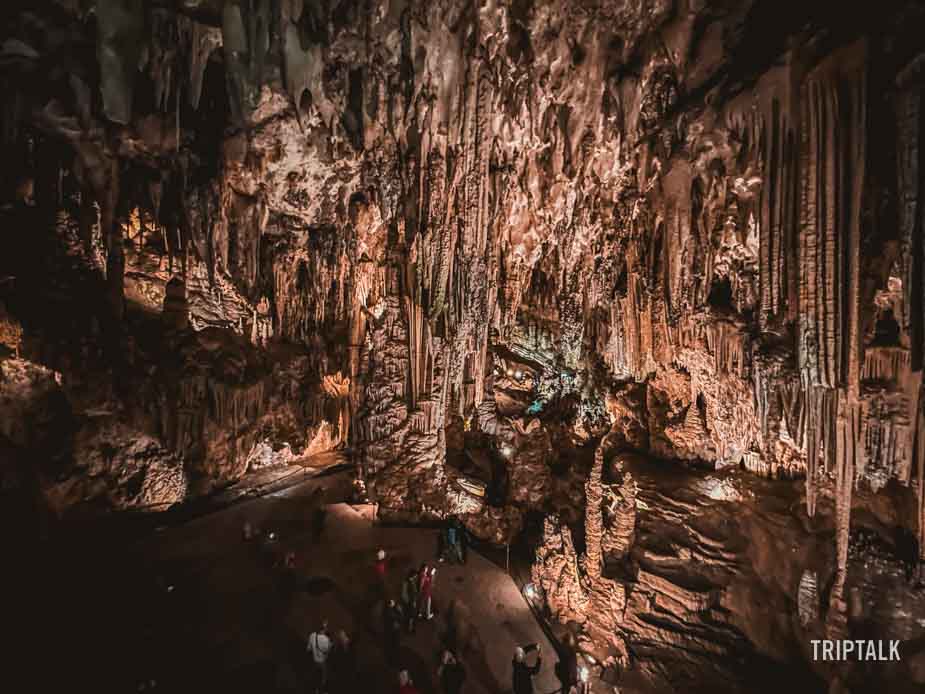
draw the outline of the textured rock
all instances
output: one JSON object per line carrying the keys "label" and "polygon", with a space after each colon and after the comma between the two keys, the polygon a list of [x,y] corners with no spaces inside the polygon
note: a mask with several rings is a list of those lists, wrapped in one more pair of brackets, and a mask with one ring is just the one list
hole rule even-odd
{"label": "textured rock", "polygon": [[55,426],[58,419],[67,414],[67,405],[60,393],[60,374],[26,360],[13,358],[0,360],[0,431],[5,439],[24,451],[41,451],[46,448],[56,433]]}
{"label": "textured rock", "polygon": [[[833,489],[820,502],[820,515],[825,516],[825,534],[805,526],[800,509],[774,498],[783,493],[739,471],[715,475],[691,470],[680,475],[635,455],[617,454],[615,461],[627,492],[635,488],[635,513],[624,516],[634,529],[628,546],[621,545],[622,554],[607,558],[608,526],[601,532],[589,507],[585,530],[588,552],[577,558],[569,529],[550,518],[533,567],[533,577],[555,619],[580,625],[580,648],[598,663],[617,663],[623,679],[647,690],[668,691],[691,678],[718,691],[739,691],[742,686],[765,687],[751,668],[764,657],[773,659],[782,681],[792,686],[819,687],[817,676],[830,680],[837,675],[861,688],[887,680],[900,687],[911,686],[913,674],[887,666],[865,675],[844,666],[839,670],[812,661],[810,639],[843,635],[847,625],[866,624],[872,639],[909,629],[919,613],[922,596],[902,577],[908,566],[901,557],[907,549],[875,530],[852,531],[844,580],[840,579],[836,553],[830,539],[838,521]],[[843,596],[824,600],[821,586],[839,585]],[[588,499],[596,498],[597,475],[593,467],[587,483]],[[606,562],[598,573],[598,551],[592,544],[600,535]]]}
{"label": "textured rock", "polygon": [[[644,504],[657,503],[681,525],[696,503],[645,497],[636,474],[610,467],[611,454],[629,451],[713,468],[692,491],[717,503],[749,503],[717,470],[736,466],[780,482],[803,481],[806,517],[832,520],[834,567],[814,566],[821,587],[820,621],[842,634],[851,613],[850,545],[857,510],[893,508],[890,521],[918,535],[918,552],[925,560],[925,458],[921,375],[923,367],[921,157],[921,7],[912,1],[834,8],[825,3],[624,1],[432,2],[107,2],[11,10],[2,49],[0,221],[8,233],[0,259],[2,349],[61,375],[60,447],[26,419],[43,398],[45,375],[14,387],[8,424],[24,454],[43,441],[71,485],[58,502],[96,497],[115,507],[141,505],[149,467],[156,499],[207,493],[258,469],[341,447],[350,450],[358,477],[385,518],[416,520],[457,513],[482,537],[505,542],[533,512],[555,512],[542,579],[558,614],[594,616],[588,633],[617,660],[628,652],[609,624],[629,620],[667,644],[689,634],[706,658],[681,658],[681,669],[718,661],[745,632],[724,628],[720,639],[697,632],[703,613],[724,622],[709,587],[676,584],[647,565],[631,592],[604,571],[632,564]],[[578,558],[567,526],[584,521],[589,544]],[[774,638],[753,635],[757,653],[774,653]],[[103,445],[120,452],[104,465]],[[186,482],[172,475],[181,459]]]}
{"label": "textured rock", "polygon": [[[93,83],[93,65],[76,65],[64,99],[52,100],[17,83],[39,129],[77,151],[80,235],[89,242],[98,223],[110,299],[120,311],[123,297],[183,312],[179,296],[165,297],[177,271],[185,284],[191,325],[227,327],[261,345],[276,338],[315,349],[319,333],[347,334],[348,350],[332,347],[319,377],[339,371],[351,380],[347,419],[366,419],[379,404],[372,364],[360,356],[373,319],[403,328],[390,338],[405,384],[386,376],[398,399],[384,436],[418,429],[439,464],[440,445],[433,437],[452,407],[466,413],[483,403],[489,338],[534,361],[537,407],[589,384],[599,355],[612,378],[647,384],[649,442],[632,437],[659,455],[745,465],[764,474],[808,475],[810,513],[816,475],[837,470],[818,454],[824,437],[837,435],[823,400],[842,393],[864,450],[847,452],[857,473],[880,488],[889,477],[910,482],[918,393],[912,373],[920,368],[909,297],[917,273],[909,219],[917,201],[910,150],[919,136],[907,117],[919,104],[911,92],[915,71],[862,40],[823,54],[755,50],[737,28],[742,17],[762,17],[762,3],[715,11],[668,2],[496,5],[468,14],[451,2],[369,9],[373,23],[365,30],[354,5],[325,9],[287,1],[278,8],[230,1],[207,4],[197,15],[112,1],[99,8],[99,84]],[[58,30],[37,43],[23,35],[14,54],[22,71],[71,46],[80,14],[37,18]],[[900,240],[860,231],[866,191],[891,186],[905,195],[903,206],[886,205],[876,214],[900,218]],[[881,180],[891,160],[866,146],[868,130],[885,122],[895,128],[898,181]],[[893,102],[871,114],[867,93],[892,71],[904,75]],[[584,398],[573,432],[577,442],[599,434],[593,398]],[[346,435],[368,452],[362,420]],[[893,378],[896,396],[861,385]],[[31,124],[28,108],[18,110],[10,127]],[[88,92],[102,92],[102,113],[94,113]],[[898,32],[891,14],[878,19],[887,31]],[[837,93],[846,117],[830,112]],[[749,80],[738,80],[737,54]]]}
{"label": "textured rock", "polygon": [[148,511],[163,510],[183,500],[186,496],[187,484],[182,458],[166,449],[154,439],[139,432],[128,429],[117,422],[104,419],[83,425],[74,440],[74,465],[66,479],[59,479],[45,489],[45,495],[51,510],[61,513],[70,507],[88,503],[108,505],[113,510],[135,509]]}

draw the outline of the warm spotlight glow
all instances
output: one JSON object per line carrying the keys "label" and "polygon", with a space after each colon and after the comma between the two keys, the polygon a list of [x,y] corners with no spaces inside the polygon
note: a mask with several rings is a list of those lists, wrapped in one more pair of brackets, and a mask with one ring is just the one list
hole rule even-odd
{"label": "warm spotlight glow", "polygon": [[519,381],[520,380],[522,380],[523,376],[523,372],[519,370],[517,370],[514,375],[515,379]]}
{"label": "warm spotlight glow", "polygon": [[501,449],[501,453],[505,458],[509,458],[513,453],[513,448],[508,445],[504,445]]}

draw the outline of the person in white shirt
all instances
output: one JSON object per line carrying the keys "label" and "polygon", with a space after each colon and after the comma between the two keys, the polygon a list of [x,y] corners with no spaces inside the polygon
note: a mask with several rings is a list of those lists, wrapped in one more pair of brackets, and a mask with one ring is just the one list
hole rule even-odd
{"label": "person in white shirt", "polygon": [[322,694],[326,691],[327,681],[327,660],[332,648],[332,642],[328,634],[328,622],[324,620],[320,629],[310,634],[308,638],[307,649],[311,654],[315,672],[317,673],[316,682],[316,693]]}

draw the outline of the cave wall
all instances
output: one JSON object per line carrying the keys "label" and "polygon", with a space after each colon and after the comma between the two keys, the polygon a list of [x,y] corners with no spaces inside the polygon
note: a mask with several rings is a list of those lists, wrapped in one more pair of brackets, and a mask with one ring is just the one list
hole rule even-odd
{"label": "cave wall", "polygon": [[[180,457],[188,478],[222,483],[244,475],[250,458],[349,446],[385,512],[438,515],[447,509],[446,425],[453,416],[476,417],[476,427],[512,446],[511,465],[541,468],[515,431],[491,401],[498,350],[508,350],[535,367],[538,408],[571,395],[596,436],[603,403],[588,396],[589,383],[614,391],[636,428],[629,445],[666,457],[745,466],[761,475],[805,477],[808,512],[821,492],[840,499],[840,538],[846,537],[853,486],[922,485],[918,430],[922,341],[919,182],[920,8],[901,2],[832,14],[829,4],[711,3],[681,1],[459,3],[254,1],[147,3],[109,0],[95,3],[53,2],[40,9],[8,6],[3,50],[4,215],[15,240],[5,270],[4,305],[23,329],[21,357],[59,372],[76,424],[102,408]],[[39,314],[71,305],[41,279],[51,273],[83,305],[66,329]],[[159,315],[166,328],[153,338],[143,317]],[[162,339],[177,358],[167,365],[154,352]]]}

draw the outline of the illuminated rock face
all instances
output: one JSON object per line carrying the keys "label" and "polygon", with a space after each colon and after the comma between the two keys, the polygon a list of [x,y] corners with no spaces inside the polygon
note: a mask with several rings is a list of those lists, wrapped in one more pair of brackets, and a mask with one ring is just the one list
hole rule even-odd
{"label": "illuminated rock face", "polygon": [[[0,351],[61,375],[51,431],[60,430],[53,475],[43,470],[30,490],[62,510],[98,502],[111,509],[142,504],[137,469],[152,470],[153,495],[167,504],[240,479],[250,470],[346,446],[384,517],[415,520],[458,514],[474,533],[500,543],[516,535],[532,512],[558,514],[554,535],[584,521],[594,533],[580,599],[614,616],[623,600],[596,578],[597,565],[630,554],[638,539],[636,477],[586,485],[589,468],[576,453],[607,436],[615,448],[711,466],[741,466],[762,477],[803,480],[807,515],[834,501],[835,577],[829,591],[833,634],[842,627],[853,506],[895,504],[894,522],[923,538],[925,508],[920,393],[923,349],[920,136],[922,7],[902,1],[832,13],[814,3],[783,7],[765,0],[723,4],[661,0],[309,3],[294,0],[155,3],[109,0],[95,5],[59,1],[12,17],[0,54],[5,78],[0,216],[11,237],[0,257]],[[102,486],[81,483],[101,447],[115,449]],[[34,439],[12,440],[26,478]]]}

